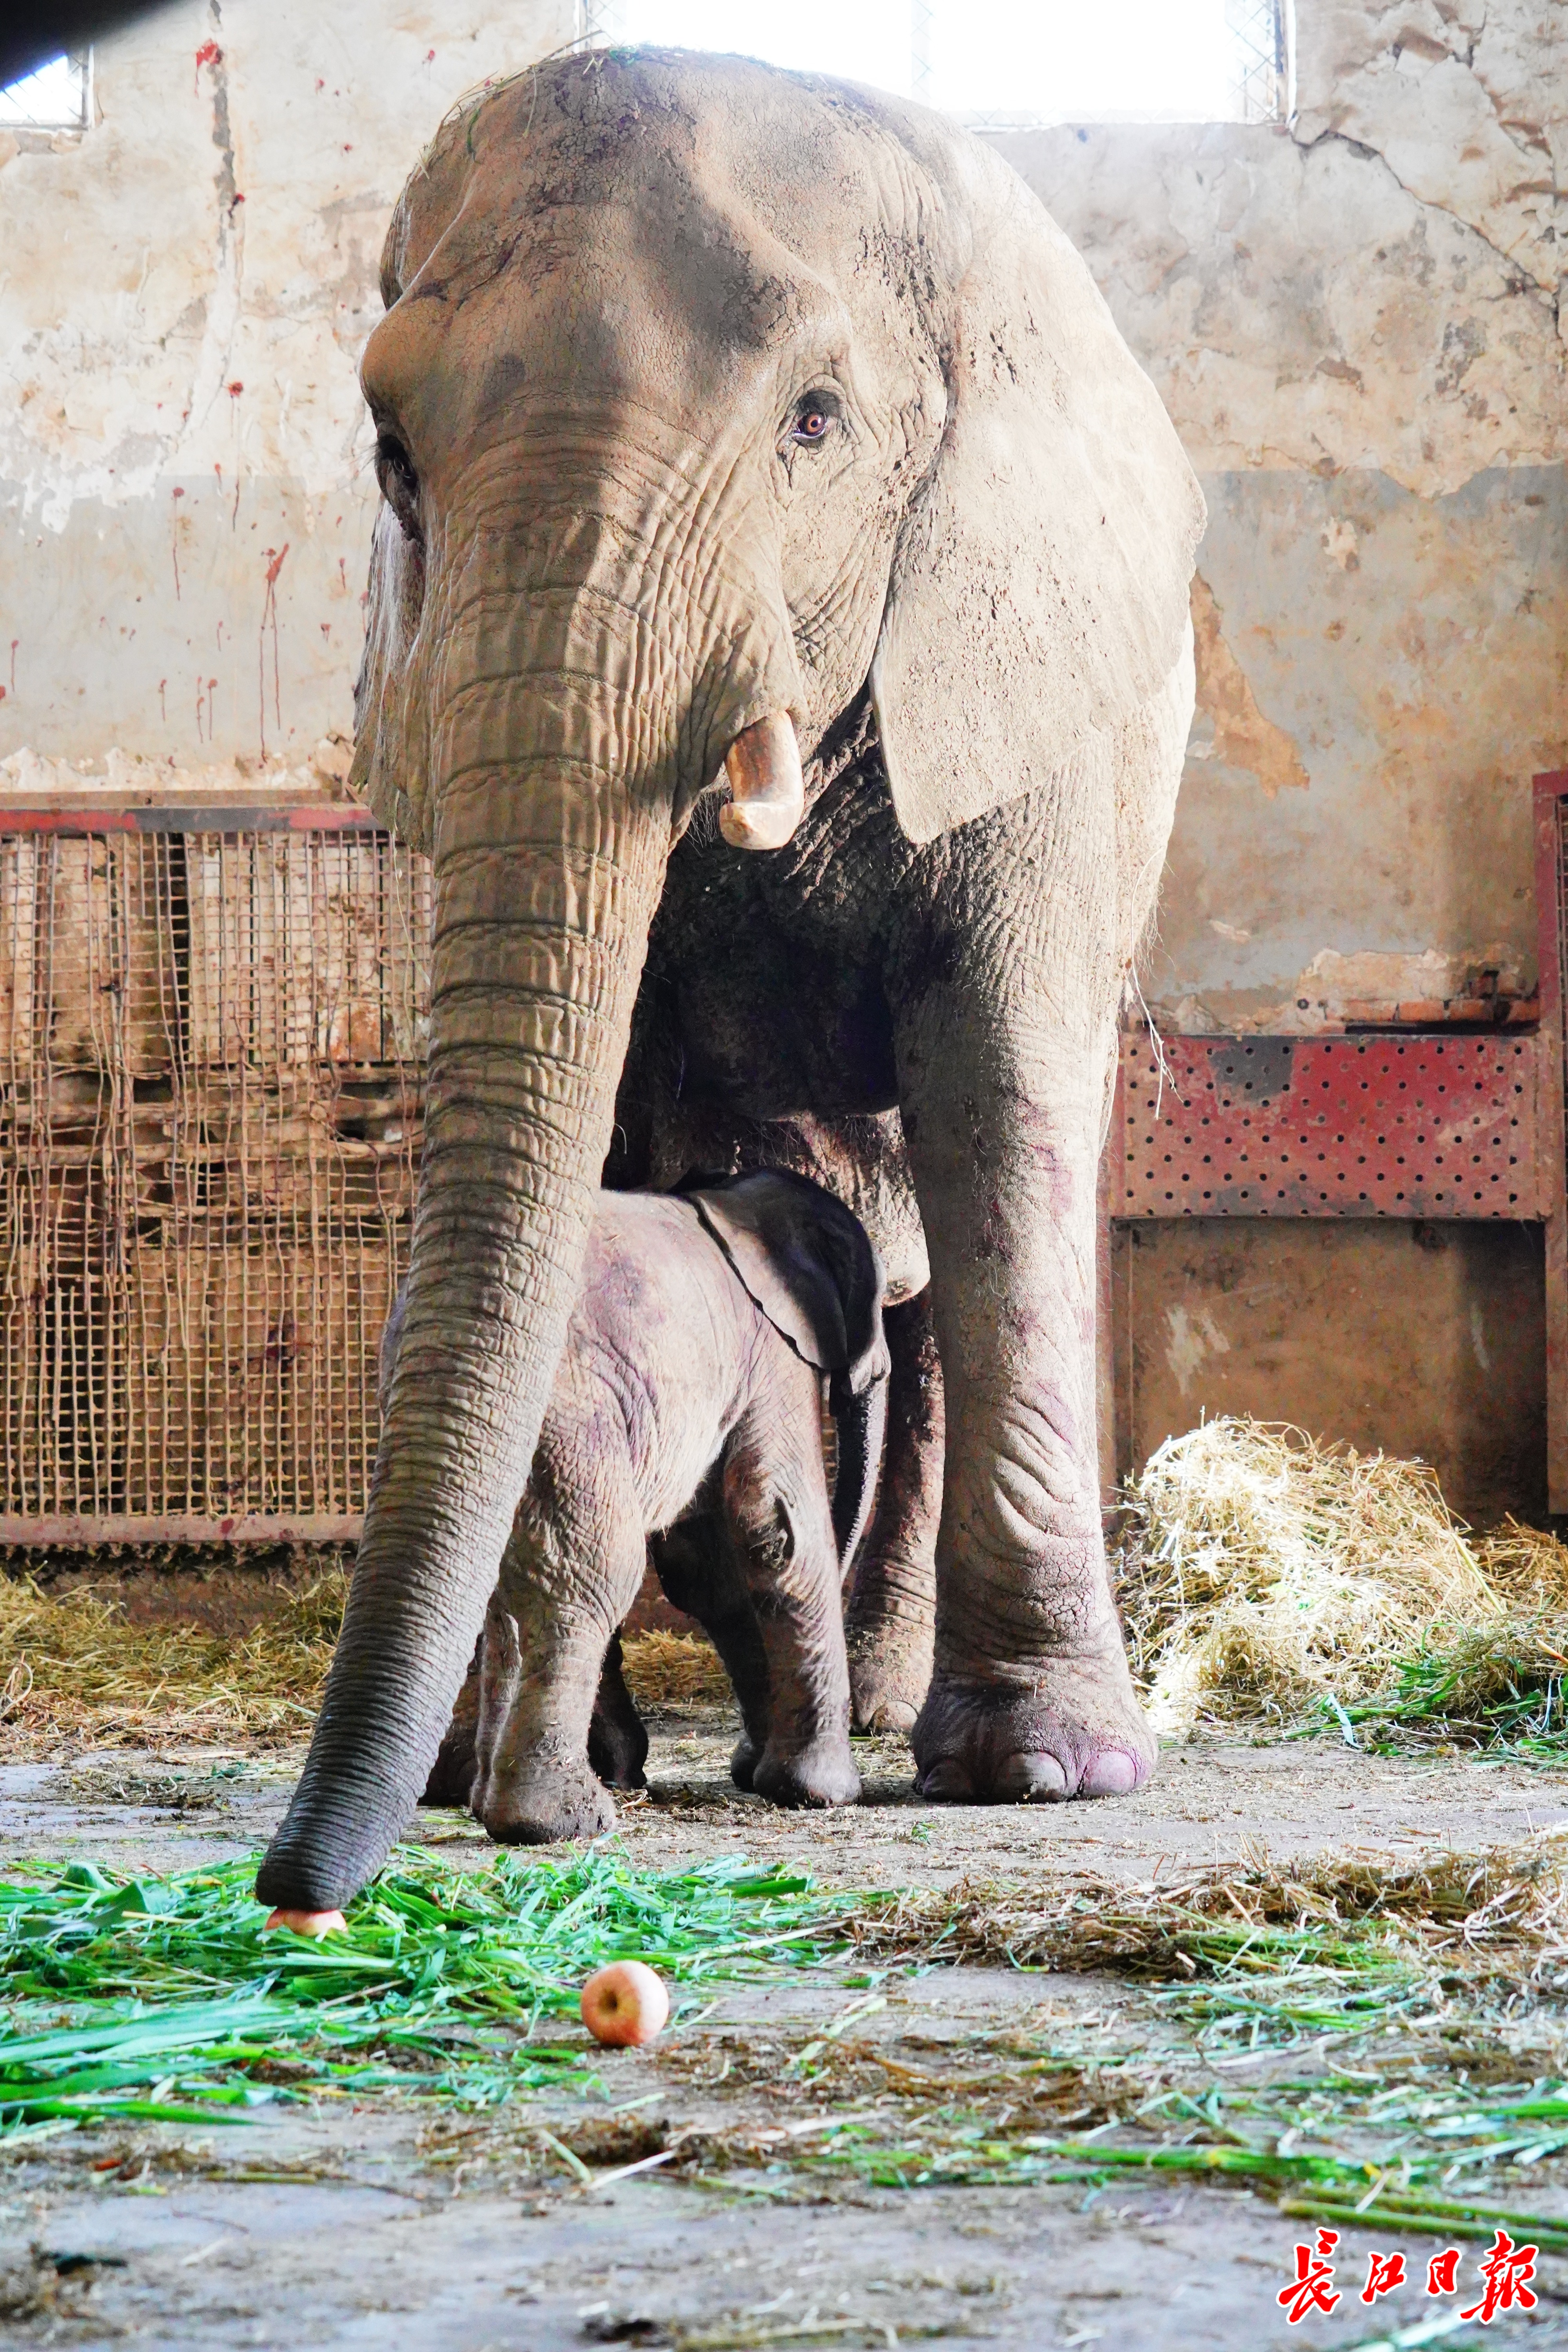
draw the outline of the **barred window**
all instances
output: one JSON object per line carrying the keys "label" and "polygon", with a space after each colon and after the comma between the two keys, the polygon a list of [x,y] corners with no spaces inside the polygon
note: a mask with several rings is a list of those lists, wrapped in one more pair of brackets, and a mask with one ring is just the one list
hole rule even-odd
{"label": "barred window", "polygon": [[84,132],[91,121],[91,62],[89,50],[76,55],[58,57],[26,76],[0,89],[0,132],[52,134]]}
{"label": "barred window", "polygon": [[1218,121],[1268,122],[1289,115],[1289,0],[1117,0],[1116,6],[1087,7],[1077,0],[843,0],[823,12],[780,10],[762,0],[579,0],[579,28],[585,40],[741,51],[781,65],[867,81],[954,114],[976,129],[1007,129],[1063,122]]}

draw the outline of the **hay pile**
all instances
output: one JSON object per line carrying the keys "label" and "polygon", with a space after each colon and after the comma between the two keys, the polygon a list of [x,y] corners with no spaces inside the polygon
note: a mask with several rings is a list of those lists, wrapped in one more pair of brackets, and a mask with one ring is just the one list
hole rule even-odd
{"label": "hay pile", "polygon": [[644,1713],[731,1705],[732,1701],[728,1675],[706,1635],[675,1633],[658,1630],[626,1639],[622,1654],[626,1682],[637,1705]]}
{"label": "hay pile", "polygon": [[1568,1550],[1550,1536],[1510,1524],[1500,1536],[1476,1540],[1446,1506],[1434,1473],[1424,1465],[1323,1446],[1290,1427],[1224,1417],[1163,1444],[1128,1489],[1119,1570],[1130,1651],[1156,1730],[1179,1738],[1205,1720],[1296,1725],[1331,1713],[1345,1729],[1372,1717],[1483,1727],[1497,1707],[1533,1703],[1539,1716],[1568,1665]]}
{"label": "hay pile", "polygon": [[0,1578],[0,1753],[12,1761],[57,1754],[64,1742],[131,1747],[247,1738],[268,1744],[305,1737],[315,1714],[342,1613],[348,1575],[333,1570],[285,1594],[260,1626],[238,1638],[184,1624],[132,1624],[111,1585],[82,1587],[58,1598],[28,1578]]}
{"label": "hay pile", "polygon": [[[316,1713],[342,1614],[349,1572],[335,1568],[283,1594],[259,1627],[238,1636],[185,1623],[134,1623],[111,1580],[55,1594],[30,1579],[0,1576],[0,1756],[14,1762],[57,1755],[63,1744],[132,1748],[242,1738],[272,1745],[305,1738]],[[627,1685],[644,1710],[702,1708],[731,1704],[730,1684],[706,1637],[657,1632],[627,1640],[624,1654]]]}
{"label": "hay pile", "polygon": [[[1497,1748],[1532,1760],[1568,1761],[1568,1546],[1510,1521],[1500,1534],[1477,1539],[1450,1511],[1426,1465],[1321,1446],[1292,1428],[1227,1417],[1164,1443],[1126,1492],[1118,1567],[1130,1654],[1156,1730],[1180,1738],[1202,1725],[1250,1724],[1277,1731],[1334,1728],[1360,1745],[1444,1741]],[[348,1575],[338,1569],[285,1594],[261,1626],[238,1637],[190,1625],[132,1623],[112,1580],[57,1596],[26,1579],[0,1578],[0,1754],[18,1759],[57,1752],[62,1742],[130,1746],[244,1738],[271,1742],[304,1737],[314,1715],[341,1618]],[[624,1672],[644,1711],[710,1709],[732,1704],[723,1667],[704,1635],[653,1632],[626,1641]]]}

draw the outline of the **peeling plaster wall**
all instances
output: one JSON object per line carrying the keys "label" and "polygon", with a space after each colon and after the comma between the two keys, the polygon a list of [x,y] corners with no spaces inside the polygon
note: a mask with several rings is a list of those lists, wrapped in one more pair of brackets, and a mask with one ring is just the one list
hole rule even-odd
{"label": "peeling plaster wall", "polygon": [[182,770],[305,762],[314,744],[351,727],[374,496],[356,362],[381,305],[375,281],[384,225],[399,187],[448,104],[486,76],[516,70],[573,35],[572,1],[321,0],[313,6],[206,0],[166,9],[94,51],[98,123],[80,142],[36,152],[0,133],[0,760],[22,751],[103,772],[109,749]]}
{"label": "peeling plaster wall", "polygon": [[[1298,0],[1298,118],[1284,126],[1066,129],[996,140],[1084,252],[1129,341],[1159,386],[1203,480],[1211,512],[1194,597],[1201,694],[1146,991],[1169,1029],[1332,1026],[1347,1002],[1430,995],[1434,958],[1447,974],[1499,963],[1521,988],[1535,975],[1529,777],[1568,761],[1568,370],[1559,304],[1568,227],[1568,14],[1559,0]],[[1353,990],[1335,986],[1345,958],[1354,959]]]}

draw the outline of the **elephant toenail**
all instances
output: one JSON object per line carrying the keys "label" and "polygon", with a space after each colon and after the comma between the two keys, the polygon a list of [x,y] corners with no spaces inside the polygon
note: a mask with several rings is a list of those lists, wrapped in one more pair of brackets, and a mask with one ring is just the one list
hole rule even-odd
{"label": "elephant toenail", "polygon": [[1129,1793],[1137,1784],[1137,1769],[1134,1760],[1122,1750],[1106,1750],[1093,1756],[1084,1772],[1079,1792],[1085,1797],[1104,1797]]}
{"label": "elephant toenail", "polygon": [[952,1758],[938,1761],[917,1780],[917,1794],[942,1801],[966,1801],[973,1799],[974,1792],[973,1780],[963,1766]]}
{"label": "elephant toenail", "polygon": [[1016,1752],[1005,1759],[994,1777],[994,1789],[996,1799],[1005,1801],[1052,1801],[1068,1794],[1066,1770],[1055,1757],[1046,1752]]}

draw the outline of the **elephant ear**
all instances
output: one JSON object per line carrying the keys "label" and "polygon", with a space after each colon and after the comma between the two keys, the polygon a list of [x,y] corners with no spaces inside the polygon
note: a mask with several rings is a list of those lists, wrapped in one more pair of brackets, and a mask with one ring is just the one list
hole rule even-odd
{"label": "elephant ear", "polygon": [[859,1221],[825,1189],[788,1171],[767,1171],[691,1190],[687,1195],[754,1304],[803,1360],[856,1394],[887,1375],[889,1362],[882,1325],[883,1271],[876,1251]]}
{"label": "elephant ear", "polygon": [[955,157],[976,234],[952,304],[943,355],[948,406],[936,461],[901,530],[870,682],[892,798],[905,835],[921,843],[1059,776],[1093,731],[1122,723],[1164,683],[1181,655],[1194,551],[1205,518],[1201,493],[1157,392],[1130,354],[1083,261],[1021,180],[974,141]]}

